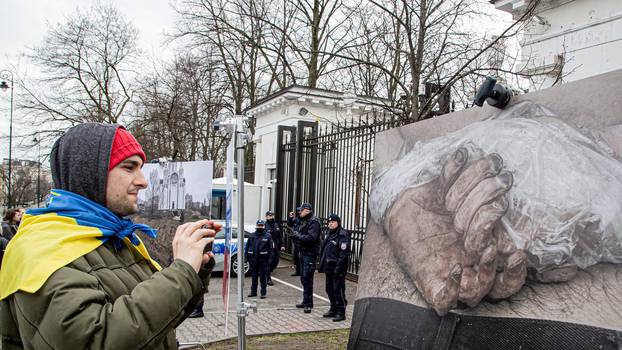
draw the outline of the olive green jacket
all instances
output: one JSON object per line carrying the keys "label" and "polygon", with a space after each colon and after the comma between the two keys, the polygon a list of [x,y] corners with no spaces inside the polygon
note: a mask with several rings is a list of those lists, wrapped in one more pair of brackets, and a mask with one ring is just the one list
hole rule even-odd
{"label": "olive green jacket", "polygon": [[103,349],[125,350],[136,349],[177,349],[174,328],[180,324],[192,310],[206,291],[214,259],[198,275],[189,264],[177,259],[168,267],[155,274],[152,267],[140,254],[125,247],[117,250],[110,241],[55,272],[35,294],[17,292],[0,302],[0,331],[2,350],[27,349],[53,349],[58,350]]}

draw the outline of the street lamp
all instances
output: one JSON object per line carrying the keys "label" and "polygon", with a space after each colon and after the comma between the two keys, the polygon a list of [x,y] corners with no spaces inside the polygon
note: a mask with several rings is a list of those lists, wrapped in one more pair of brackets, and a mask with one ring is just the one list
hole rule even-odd
{"label": "street lamp", "polygon": [[[12,146],[12,127],[13,105],[13,94],[14,80],[13,73],[8,70],[0,70],[0,89],[5,90],[9,88],[9,86],[11,90],[10,103],[10,119],[9,142],[9,155],[8,178],[8,195],[7,208],[11,208],[12,196],[11,186],[12,176],[12,158],[11,154]],[[8,79],[10,82],[10,86],[6,83]]]}

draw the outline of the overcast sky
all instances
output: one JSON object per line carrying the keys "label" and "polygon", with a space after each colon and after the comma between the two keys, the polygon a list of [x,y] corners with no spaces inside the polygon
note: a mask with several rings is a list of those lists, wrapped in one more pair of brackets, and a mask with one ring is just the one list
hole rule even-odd
{"label": "overcast sky", "polygon": [[[31,47],[40,45],[47,30],[47,23],[53,26],[59,23],[64,23],[67,16],[75,12],[78,7],[86,9],[94,4],[96,0],[0,0],[0,70],[16,66],[22,75],[26,71],[31,75],[34,68],[28,66],[28,61],[21,55]],[[163,46],[165,34],[173,31],[176,15],[171,5],[180,0],[107,0],[132,22],[139,31],[139,47],[147,57],[157,57],[167,59],[172,56],[173,49]],[[0,92],[0,159],[8,158],[9,112],[10,91]],[[494,14],[494,19],[487,23],[479,23],[472,29],[476,31],[497,32],[510,21],[510,16],[500,11],[494,10],[493,6],[486,4],[482,10],[489,11]],[[13,146],[13,159],[36,159],[37,155],[30,151],[19,148],[14,139]],[[20,135],[20,111],[14,111],[13,135]]]}
{"label": "overcast sky", "polygon": [[[0,70],[16,66],[22,71],[27,68],[27,62],[21,55],[30,47],[40,45],[47,30],[47,22],[53,25],[64,22],[65,17],[73,13],[78,7],[88,9],[96,0],[0,0]],[[139,31],[139,46],[148,56],[155,52],[161,57],[170,55],[170,50],[162,45],[164,33],[170,33],[174,27],[175,13],[171,6],[174,0],[107,0],[112,4],[134,24]],[[8,158],[9,108],[10,95],[8,91],[0,91],[0,159]],[[14,142],[13,153],[13,158],[36,159],[36,155],[19,149]],[[14,135],[19,134],[19,111],[14,111]]]}

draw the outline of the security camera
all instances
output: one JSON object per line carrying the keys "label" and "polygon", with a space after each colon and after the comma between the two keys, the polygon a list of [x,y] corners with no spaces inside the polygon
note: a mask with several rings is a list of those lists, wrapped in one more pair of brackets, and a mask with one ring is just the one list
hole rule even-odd
{"label": "security camera", "polygon": [[480,86],[477,92],[473,103],[478,106],[482,107],[485,101],[491,106],[502,109],[508,105],[513,95],[512,91],[504,86],[497,84],[497,80],[491,77],[487,77],[485,82]]}

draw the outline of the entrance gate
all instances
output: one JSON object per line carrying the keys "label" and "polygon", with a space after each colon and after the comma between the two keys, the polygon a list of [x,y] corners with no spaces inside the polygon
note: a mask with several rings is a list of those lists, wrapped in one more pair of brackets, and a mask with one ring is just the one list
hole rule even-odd
{"label": "entrance gate", "polygon": [[356,279],[359,269],[368,217],[367,205],[372,176],[375,134],[400,125],[398,118],[390,114],[380,114],[376,113],[362,116],[354,121],[318,125],[314,122],[299,121],[296,126],[279,126],[277,140],[277,177],[275,199],[275,217],[283,224],[286,253],[292,254],[291,232],[286,225],[288,213],[295,210],[301,203],[308,202],[313,205],[315,214],[325,227],[326,219],[330,213],[338,213],[342,219],[342,226],[350,232],[352,253],[347,272]]}

